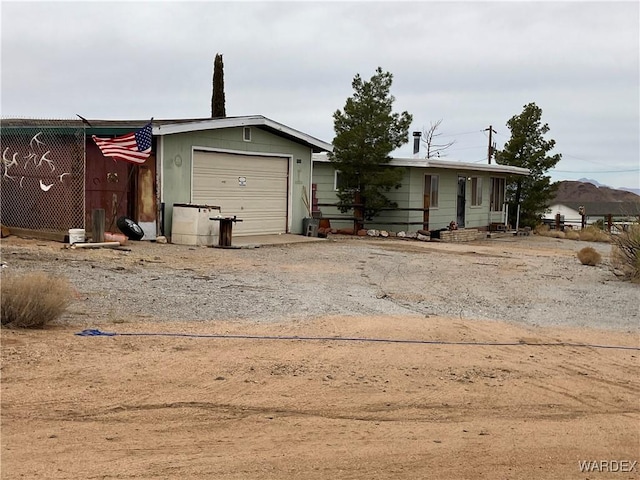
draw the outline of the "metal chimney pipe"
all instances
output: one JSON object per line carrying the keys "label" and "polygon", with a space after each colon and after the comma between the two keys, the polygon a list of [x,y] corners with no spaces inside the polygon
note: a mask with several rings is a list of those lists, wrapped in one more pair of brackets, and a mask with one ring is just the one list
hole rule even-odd
{"label": "metal chimney pipe", "polygon": [[414,131],[413,134],[414,139],[413,150],[413,154],[416,155],[419,153],[420,147],[420,139],[422,135],[422,132],[416,131]]}

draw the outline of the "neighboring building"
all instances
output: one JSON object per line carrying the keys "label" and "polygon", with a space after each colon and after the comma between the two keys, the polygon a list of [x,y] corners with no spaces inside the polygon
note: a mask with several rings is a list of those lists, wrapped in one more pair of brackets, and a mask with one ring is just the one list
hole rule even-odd
{"label": "neighboring building", "polygon": [[[447,227],[452,221],[457,222],[459,228],[487,228],[492,224],[504,224],[506,216],[505,193],[507,176],[530,174],[527,169],[503,165],[466,163],[436,159],[412,158],[393,158],[389,166],[404,168],[405,172],[401,187],[386,194],[388,198],[398,204],[398,210],[381,212],[373,221],[365,222],[365,227],[392,231],[409,230],[438,230]],[[313,163],[314,202],[324,218],[329,218],[332,227],[340,228],[353,227],[353,220],[348,218],[349,214],[341,214],[337,208],[329,205],[336,203],[340,172],[335,170],[329,161],[326,153],[314,154]]]}
{"label": "neighboring building", "polygon": [[204,204],[219,207],[223,216],[236,216],[243,221],[234,225],[234,236],[268,233],[302,233],[303,219],[309,215],[305,205],[311,190],[311,155],[315,153],[330,150],[332,145],[262,116],[246,116],[208,119],[153,120],[152,154],[143,165],[136,165],[104,157],[90,136],[110,137],[129,133],[144,126],[148,121],[88,120],[88,125],[79,120],[2,119],[0,141],[3,154],[1,187],[1,222],[9,227],[63,234],[71,228],[91,228],[91,210],[101,208],[106,210],[107,230],[116,231],[111,218],[126,216],[139,223],[145,231],[145,238],[152,239],[158,234],[171,237],[173,204]]}
{"label": "neighboring building", "polygon": [[582,224],[582,217],[579,211],[582,206],[585,212],[585,224],[589,225],[601,220],[606,226],[610,214],[612,223],[617,223],[636,222],[640,221],[640,202],[567,202],[556,202],[550,206],[543,218],[545,223],[551,225],[555,225],[556,217],[559,213],[561,222],[565,226],[569,226],[573,228],[580,228]]}

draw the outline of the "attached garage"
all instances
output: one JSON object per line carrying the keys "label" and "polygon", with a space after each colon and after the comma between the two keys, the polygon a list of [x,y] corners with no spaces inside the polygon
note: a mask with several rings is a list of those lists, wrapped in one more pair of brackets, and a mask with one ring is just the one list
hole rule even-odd
{"label": "attached garage", "polygon": [[289,158],[280,156],[246,154],[196,150],[193,154],[192,203],[219,206],[223,216],[236,216],[243,221],[234,224],[234,236],[246,235],[286,233],[288,224]]}
{"label": "attached garage", "polygon": [[269,234],[302,234],[305,219],[311,214],[308,207],[311,202],[311,158],[313,153],[329,151],[332,146],[309,135],[262,116],[246,116],[215,119],[195,119],[179,121],[154,121],[154,135],[157,139],[157,165],[159,192],[159,216],[160,232],[171,240],[174,217],[174,205],[201,205],[220,208],[220,214],[225,217],[234,216],[243,221],[233,224],[233,237]]}

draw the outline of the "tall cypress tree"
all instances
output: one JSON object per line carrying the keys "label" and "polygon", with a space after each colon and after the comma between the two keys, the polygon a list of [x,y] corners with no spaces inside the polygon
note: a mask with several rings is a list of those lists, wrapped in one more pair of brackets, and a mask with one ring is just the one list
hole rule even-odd
{"label": "tall cypress tree", "polygon": [[211,114],[212,118],[222,118],[226,117],[225,103],[223,61],[222,54],[217,53],[215,57],[214,63],[213,84],[213,88],[211,104]]}

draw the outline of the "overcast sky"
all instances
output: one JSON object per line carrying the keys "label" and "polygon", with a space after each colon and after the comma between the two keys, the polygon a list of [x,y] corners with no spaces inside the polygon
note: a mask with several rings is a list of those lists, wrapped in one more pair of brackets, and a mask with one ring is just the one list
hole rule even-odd
{"label": "overcast sky", "polygon": [[[369,80],[378,66],[393,74],[394,111],[412,113],[414,121],[410,131],[427,129],[431,123],[442,120],[439,140],[456,142],[445,154],[453,161],[486,163],[489,124],[498,132],[494,138],[500,150],[511,135],[505,123],[531,101],[543,110],[542,121],[551,127],[546,137],[556,139],[555,152],[564,156],[551,175],[554,180],[589,178],[610,186],[640,188],[640,46],[640,11],[638,2],[267,2],[13,2],[1,0],[1,116],[6,117],[46,118],[135,119],[209,118],[214,54],[223,53],[227,116],[262,115],[330,143],[334,136],[332,115],[353,92],[351,82],[356,73]],[[394,155],[412,157],[412,140],[408,143]]]}

